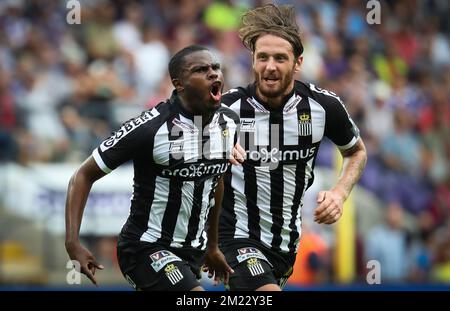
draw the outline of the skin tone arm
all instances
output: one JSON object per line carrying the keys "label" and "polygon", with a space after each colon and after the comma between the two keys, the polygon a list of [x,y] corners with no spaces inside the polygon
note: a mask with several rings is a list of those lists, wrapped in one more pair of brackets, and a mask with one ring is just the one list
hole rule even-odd
{"label": "skin tone arm", "polygon": [[66,204],[66,233],[65,246],[70,259],[76,260],[80,263],[81,273],[85,274],[96,286],[97,284],[95,276],[96,269],[103,269],[103,266],[98,263],[90,251],[81,245],[79,238],[79,233],[84,209],[89,193],[94,182],[104,176],[105,174],[98,166],[91,155],[87,160],[86,159],[73,175],[70,180],[67,193]]}
{"label": "skin tone arm", "polygon": [[[103,266],[98,263],[90,251],[83,247],[79,240],[79,233],[84,209],[89,193],[94,182],[106,175],[98,166],[92,156],[83,163],[73,175],[70,180],[67,193],[66,204],[66,237],[65,246],[70,258],[76,260],[80,263],[81,272],[87,276],[97,286],[95,275],[96,269],[103,269]],[[208,233],[210,242],[208,245],[209,252],[208,261],[214,269],[211,269],[212,273],[217,270],[216,277],[224,276],[228,280],[228,273],[233,270],[227,265],[225,260],[217,245],[217,235],[218,219],[223,192],[223,183],[221,180],[218,185],[222,192],[216,190],[216,193],[221,193],[220,197],[216,198],[216,202],[220,202],[219,208],[215,207],[212,209],[209,220],[210,224]],[[231,163],[236,164],[243,161],[245,156],[245,152],[240,145],[236,145],[233,150],[230,161]],[[221,264],[226,272],[221,274]],[[217,261],[219,264],[212,264]]]}
{"label": "skin tone arm", "polygon": [[208,234],[207,250],[205,256],[204,272],[208,271],[208,275],[210,278],[214,276],[215,284],[218,284],[221,278],[226,286],[228,283],[230,273],[234,273],[234,271],[227,263],[225,257],[218,247],[218,225],[224,190],[223,178],[221,178],[215,190],[215,206],[211,209],[208,222],[207,236]]}
{"label": "skin tone arm", "polygon": [[343,158],[343,166],[340,177],[334,187],[327,191],[320,191],[317,198],[317,203],[318,205],[314,212],[315,220],[318,223],[331,224],[337,221],[343,214],[343,204],[350,194],[353,187],[359,179],[366,164],[367,158],[366,149],[362,140],[360,138],[353,147],[347,150],[341,151]]}

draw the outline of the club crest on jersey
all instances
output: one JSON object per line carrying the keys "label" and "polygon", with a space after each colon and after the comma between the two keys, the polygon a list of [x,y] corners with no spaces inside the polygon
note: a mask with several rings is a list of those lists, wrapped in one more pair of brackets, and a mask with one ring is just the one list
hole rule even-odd
{"label": "club crest on jersey", "polygon": [[264,268],[261,263],[259,259],[255,258],[251,258],[247,260],[247,266],[252,276],[256,276],[265,273]]}
{"label": "club crest on jersey", "polygon": [[152,262],[151,265],[153,269],[157,272],[161,270],[165,265],[171,262],[177,261],[181,261],[182,260],[171,252],[166,250],[160,250],[150,255],[150,258]]}
{"label": "club crest on jersey", "polygon": [[311,118],[309,114],[303,113],[299,116],[298,129],[299,127],[299,135],[302,136],[308,136],[312,135],[312,127]]}
{"label": "club crest on jersey", "polygon": [[178,268],[178,267],[173,264],[168,264],[164,269],[166,275],[173,286],[185,277],[183,275]]}

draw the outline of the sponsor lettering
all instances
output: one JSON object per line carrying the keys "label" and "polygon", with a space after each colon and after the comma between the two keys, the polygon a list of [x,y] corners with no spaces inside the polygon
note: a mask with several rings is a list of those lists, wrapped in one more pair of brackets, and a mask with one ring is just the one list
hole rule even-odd
{"label": "sponsor lettering", "polygon": [[127,122],[117,131],[111,136],[103,142],[100,146],[101,151],[104,152],[112,147],[119,142],[122,138],[126,136],[140,126],[151,120],[159,115],[159,113],[156,109],[152,109],[154,110],[144,112],[138,117],[131,120]]}
{"label": "sponsor lettering", "polygon": [[260,161],[264,163],[270,162],[291,161],[298,161],[301,159],[308,159],[314,156],[316,151],[316,147],[309,148],[297,150],[280,150],[277,148],[268,149],[263,147],[258,150],[250,150],[252,151],[247,150],[247,159],[255,161]]}
{"label": "sponsor lettering", "polygon": [[194,178],[203,177],[205,176],[222,174],[225,173],[230,164],[228,163],[207,164],[203,163],[197,164],[192,164],[187,167],[172,169],[163,169],[161,173],[163,177],[173,177]]}

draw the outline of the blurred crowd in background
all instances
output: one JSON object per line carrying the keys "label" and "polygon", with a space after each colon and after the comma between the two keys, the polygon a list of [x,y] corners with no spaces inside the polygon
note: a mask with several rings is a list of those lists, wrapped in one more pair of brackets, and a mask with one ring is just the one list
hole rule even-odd
{"label": "blurred crowd in background", "polygon": [[[297,78],[334,92],[340,96],[360,130],[368,150],[369,160],[360,185],[372,193],[382,202],[385,218],[360,239],[361,263],[371,258],[381,261],[384,280],[395,282],[450,282],[450,18],[450,3],[446,0],[411,0],[379,1],[381,9],[380,24],[370,25],[365,18],[371,9],[366,8],[367,0],[305,0],[301,1],[274,1],[279,4],[295,5],[305,51],[301,72]],[[214,1],[210,0],[158,0],[150,1],[106,0],[81,0],[81,24],[67,24],[66,0],[1,0],[0,5],[0,163],[13,162],[23,166],[38,162],[51,163],[70,162],[79,163],[87,157],[97,145],[125,120],[169,97],[173,88],[166,68],[172,54],[190,44],[197,43],[210,47],[220,58],[226,82],[225,90],[252,82],[251,55],[242,45],[237,35],[241,15],[246,9],[264,4],[269,1],[245,0]],[[323,142],[316,166],[332,167],[334,151],[330,142]],[[311,273],[321,268],[322,259],[310,257],[306,263]],[[307,277],[302,281],[308,283],[329,281],[329,275],[321,273],[319,277]],[[403,226],[405,215],[412,216],[415,224],[412,231]],[[311,245],[326,250],[332,248],[317,241]]]}

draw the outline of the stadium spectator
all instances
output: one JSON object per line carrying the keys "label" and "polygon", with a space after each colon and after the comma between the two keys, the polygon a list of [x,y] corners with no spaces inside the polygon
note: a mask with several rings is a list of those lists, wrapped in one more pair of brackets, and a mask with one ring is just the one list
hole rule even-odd
{"label": "stadium spectator", "polygon": [[381,270],[381,283],[392,282],[402,282],[406,279],[408,265],[407,256],[408,249],[407,240],[407,234],[404,228],[404,211],[402,206],[396,203],[391,203],[386,207],[384,217],[384,223],[378,225],[372,228],[367,234],[365,244],[365,257],[367,261],[376,260],[379,262]]}

